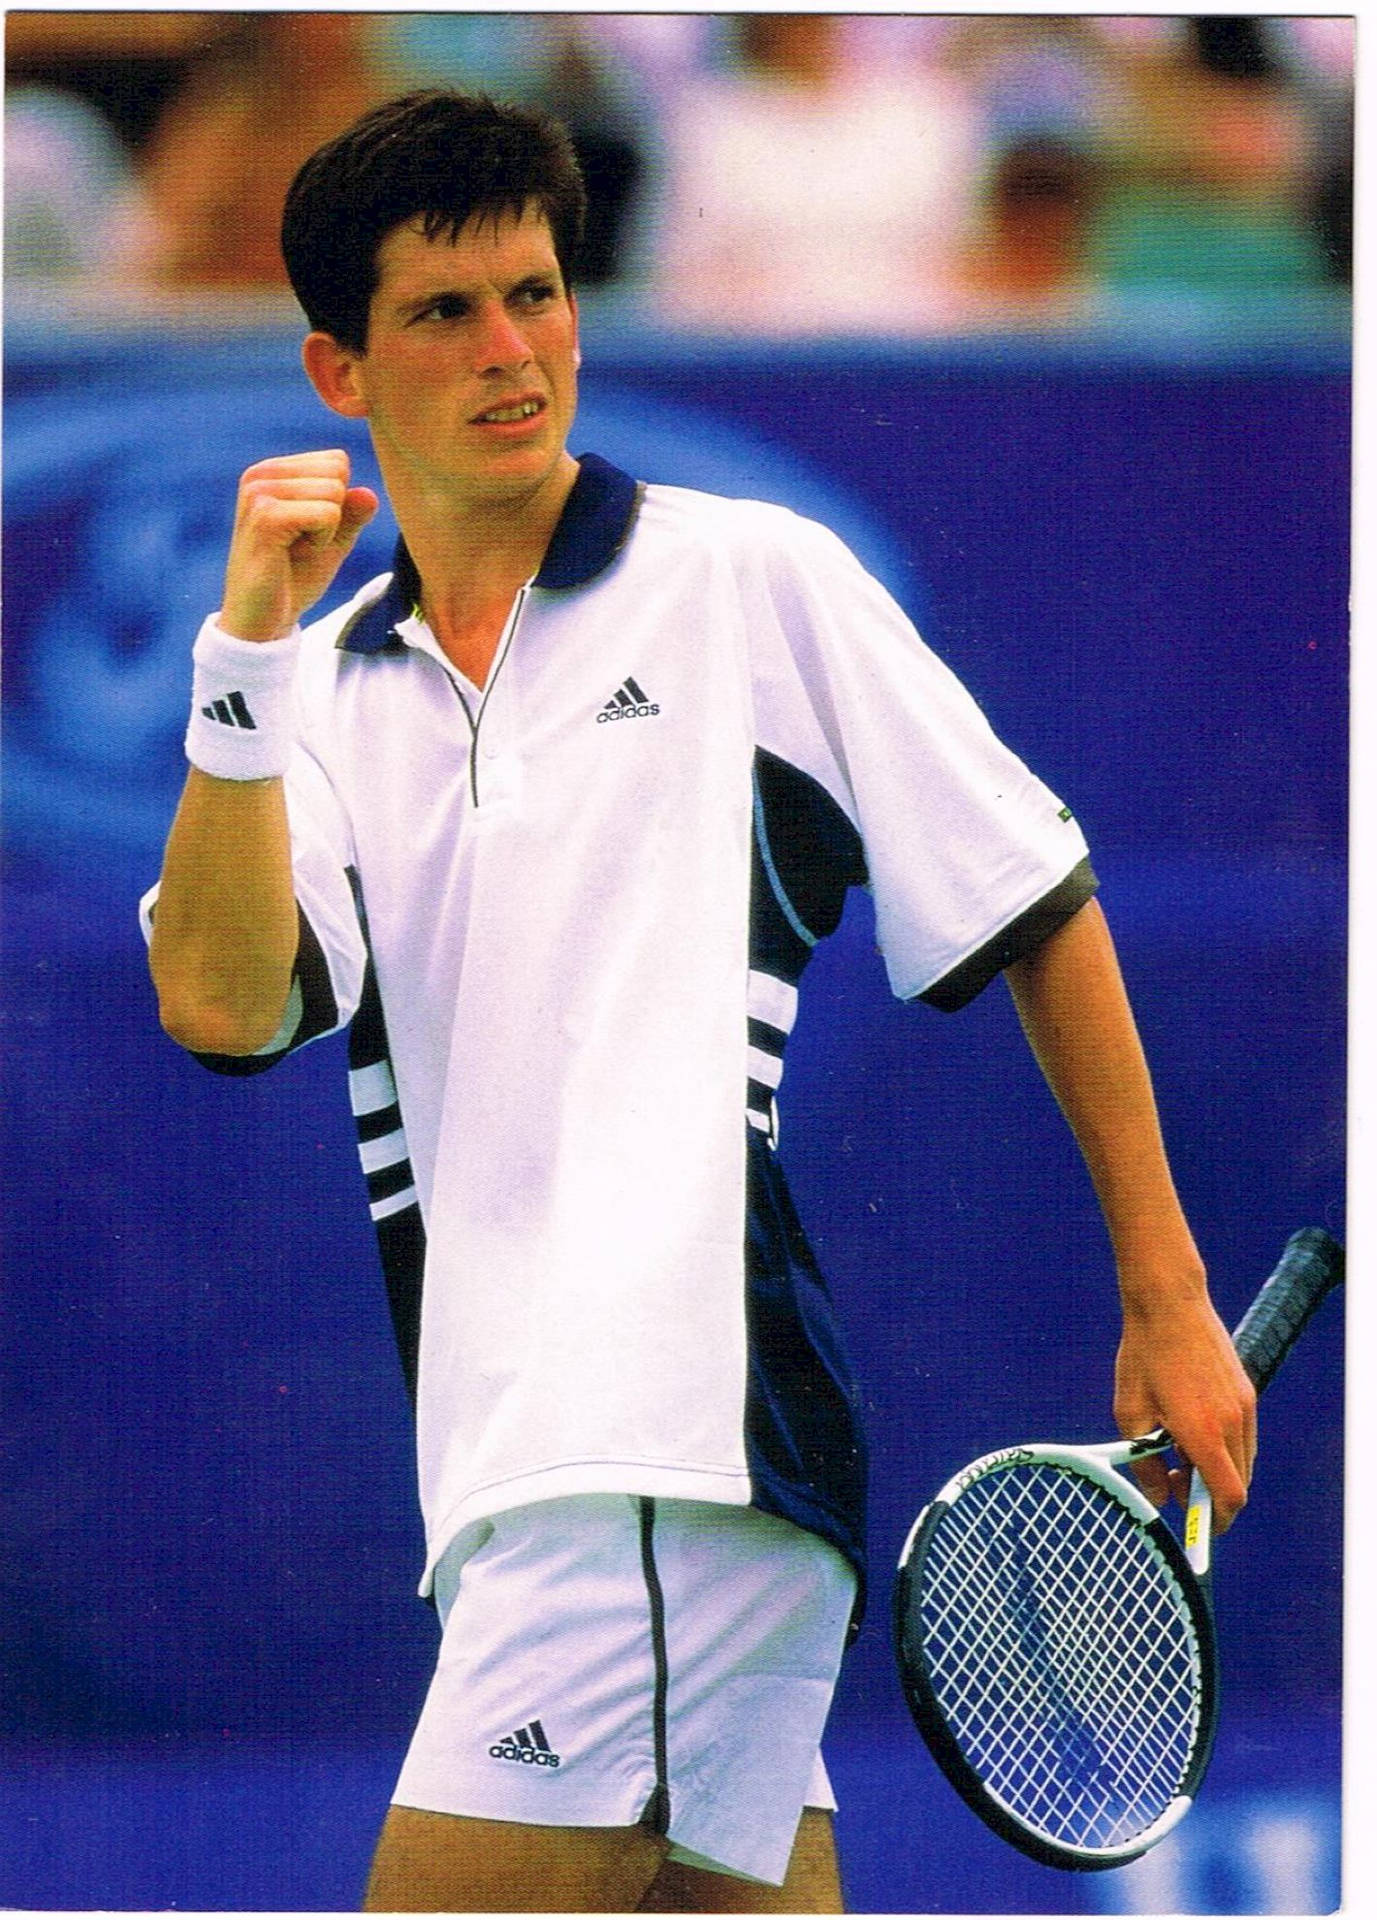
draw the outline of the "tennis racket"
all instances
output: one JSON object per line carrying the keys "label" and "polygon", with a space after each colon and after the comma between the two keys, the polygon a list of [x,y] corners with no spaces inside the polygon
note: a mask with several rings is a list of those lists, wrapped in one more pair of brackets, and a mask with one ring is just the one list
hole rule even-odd
{"label": "tennis racket", "polygon": [[[1172,1444],[1161,1429],[1139,1438],[1088,1447],[1032,1444],[1004,1448],[975,1460],[949,1481],[918,1517],[901,1556],[895,1606],[896,1650],[908,1704],[932,1753],[962,1798],[1005,1840],[1043,1863],[1074,1869],[1109,1868],[1132,1860],[1162,1839],[1188,1811],[1209,1759],[1219,1709],[1216,1640],[1209,1594],[1210,1501],[1197,1474],[1192,1478],[1182,1544],[1124,1469]],[[1267,1386],[1320,1302],[1343,1278],[1344,1252],[1322,1229],[1298,1231],[1232,1337],[1242,1365],[1259,1392]]]}

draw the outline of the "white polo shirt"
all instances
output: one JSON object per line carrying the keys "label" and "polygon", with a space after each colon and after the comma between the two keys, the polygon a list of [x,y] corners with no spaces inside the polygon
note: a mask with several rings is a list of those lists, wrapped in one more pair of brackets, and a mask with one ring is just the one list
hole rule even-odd
{"label": "white polo shirt", "polygon": [[298,744],[287,784],[303,939],[285,1031],[254,1061],[215,1062],[230,1072],[258,1069],[319,1033],[351,1022],[351,1090],[396,1326],[415,1399],[428,1583],[437,1559],[462,1525],[494,1511],[567,1493],[610,1491],[760,1506],[818,1530],[860,1563],[865,1457],[840,1338],[773,1154],[773,1100],[808,952],[837,922],[848,885],[868,884],[893,991],[954,1007],[1081,905],[1094,886],[1081,833],[1062,804],[1007,750],[888,595],[830,532],[783,509],[634,481],[589,455],[537,576],[519,593],[485,688],[472,687],[446,660],[416,610],[409,558],[307,631],[298,675]]}

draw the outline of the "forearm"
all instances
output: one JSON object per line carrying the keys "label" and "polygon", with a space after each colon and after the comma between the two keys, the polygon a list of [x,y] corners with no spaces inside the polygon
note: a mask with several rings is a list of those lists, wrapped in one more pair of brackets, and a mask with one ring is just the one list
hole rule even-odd
{"label": "forearm", "polygon": [[[1256,1443],[1254,1395],[1208,1295],[1205,1272],[1176,1194],[1164,1148],[1149,1074],[1104,916],[1093,900],[1032,954],[1008,969],[1009,984],[1032,1049],[1077,1138],[1101,1202],[1116,1258],[1124,1320],[1115,1377],[1115,1413],[1123,1433],[1144,1433],[1161,1424],[1172,1434],[1181,1453],[1199,1468],[1215,1500],[1217,1526],[1227,1525],[1244,1501]],[[1168,1472],[1160,1461],[1148,1460],[1138,1470],[1146,1490],[1158,1501],[1167,1498]]]}
{"label": "forearm", "polygon": [[150,961],[163,1027],[180,1044],[203,1053],[247,1054],[268,1043],[279,1026],[290,987],[299,931],[282,779],[235,781],[218,779],[192,767],[168,840],[150,946]]}
{"label": "forearm", "polygon": [[1203,1291],[1205,1275],[1177,1196],[1167,1160],[1149,1072],[1108,929],[1098,903],[1092,900],[1033,954],[1009,967],[1006,976],[1029,1044],[1076,1137],[1099,1198],[1124,1284],[1131,1288],[1154,1276],[1158,1284]]}
{"label": "forearm", "polygon": [[332,449],[261,460],[241,476],[221,610],[202,628],[192,656],[211,684],[196,682],[188,739],[189,775],[167,846],[150,947],[150,962],[165,1030],[192,1051],[245,1055],[267,1045],[280,1027],[290,989],[299,935],[283,779],[291,744],[291,695],[297,649],[290,637],[303,614],[324,592],[379,503],[371,488],[350,486],[348,453]]}

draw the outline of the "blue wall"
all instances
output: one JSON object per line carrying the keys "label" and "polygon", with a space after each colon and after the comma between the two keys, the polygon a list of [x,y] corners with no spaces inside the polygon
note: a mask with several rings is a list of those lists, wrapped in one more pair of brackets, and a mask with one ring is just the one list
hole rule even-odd
{"label": "blue wall", "polygon": [[[133,917],[179,787],[190,637],[217,595],[236,472],[262,453],[339,440],[296,372],[292,334],[14,338],[7,372],[5,1134],[9,1274],[3,1368],[14,1449],[6,1471],[0,1903],[24,1906],[347,1906],[427,1676],[434,1628],[412,1591],[419,1563],[407,1417],[353,1151],[338,1044],[326,1042],[266,1079],[226,1084],[203,1074],[159,1034]],[[1186,366],[1144,353],[1025,348],[720,350],[609,333],[589,340],[577,450],[592,446],[649,477],[780,499],[829,520],[889,582],[1014,746],[1073,804],[1089,835],[1156,1076],[1173,1162],[1226,1318],[1237,1316],[1293,1226],[1342,1228],[1348,386],[1339,353],[1203,354]],[[999,986],[952,1020],[889,999],[861,899],[815,964],[783,1094],[784,1151],[801,1209],[842,1300],[875,1434],[876,1606],[844,1680],[831,1740],[855,1905],[873,1910],[1078,1910],[1129,1895],[1020,1862],[974,1825],[906,1730],[887,1651],[887,1572],[921,1501],[966,1456],[1015,1436],[1101,1437],[1109,1426],[1114,1280],[1088,1185]],[[1174,1892],[1179,1906],[1256,1911],[1261,1897],[1220,1836],[1244,1777],[1311,1796],[1331,1882],[1340,1656],[1341,1312],[1329,1308],[1273,1393],[1252,1507],[1220,1553],[1218,1595],[1228,1692],[1218,1758]],[[385,565],[390,533],[371,529],[350,581]],[[1283,1599],[1268,1574],[1284,1558],[1295,1576]],[[1301,1698],[1293,1649],[1312,1647]]]}

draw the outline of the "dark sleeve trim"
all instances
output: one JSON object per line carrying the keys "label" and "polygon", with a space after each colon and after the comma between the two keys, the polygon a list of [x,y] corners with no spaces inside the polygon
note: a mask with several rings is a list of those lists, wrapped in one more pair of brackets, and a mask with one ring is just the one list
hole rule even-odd
{"label": "dark sleeve trim", "polygon": [[918,996],[919,1000],[944,1012],[956,1012],[976,997],[994,977],[1016,961],[1035,951],[1045,940],[1079,911],[1098,889],[1098,882],[1087,856],[1060,883],[1001,930],[992,939]]}
{"label": "dark sleeve trim", "polygon": [[194,1054],[197,1061],[211,1071],[229,1077],[248,1077],[267,1070],[298,1048],[333,1029],[338,1022],[338,1009],[324,953],[305,913],[298,902],[298,943],[293,976],[294,985],[300,988],[302,1008],[297,1027],[286,1044],[270,1052],[242,1055]]}

